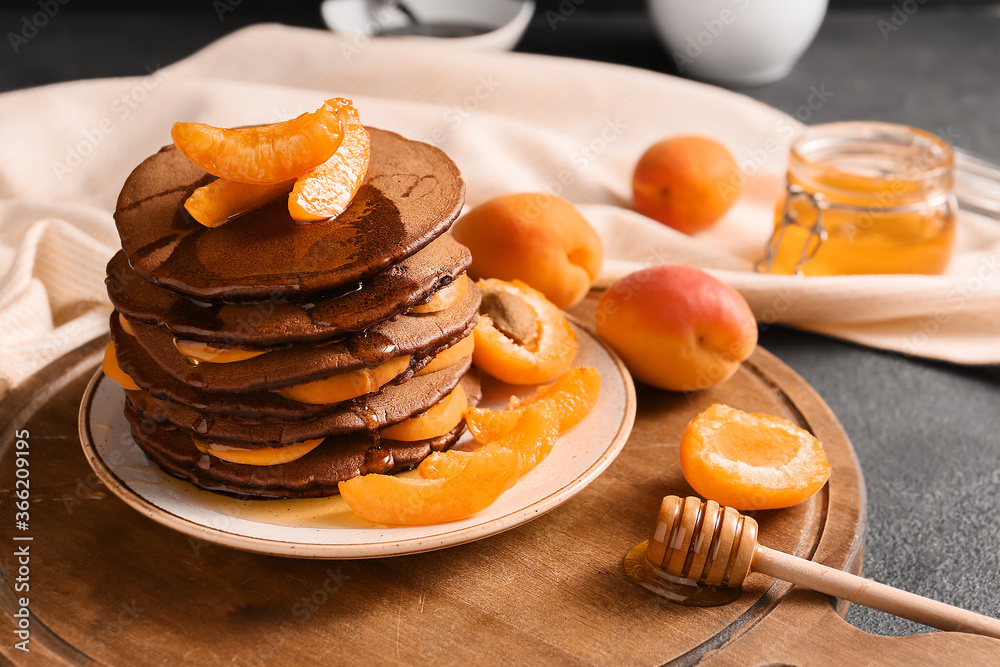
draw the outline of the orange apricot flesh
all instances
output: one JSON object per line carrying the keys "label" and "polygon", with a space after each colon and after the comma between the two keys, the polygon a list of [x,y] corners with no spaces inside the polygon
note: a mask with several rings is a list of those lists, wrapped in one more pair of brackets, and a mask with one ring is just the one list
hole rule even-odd
{"label": "orange apricot flesh", "polygon": [[446,478],[459,474],[462,470],[475,455],[483,451],[491,451],[498,448],[510,449],[519,453],[521,458],[520,476],[530,472],[549,454],[559,434],[559,416],[554,406],[544,401],[528,405],[519,415],[514,428],[505,435],[474,452],[453,451],[433,453],[418,466],[418,470],[423,478]]}
{"label": "orange apricot flesh", "polygon": [[292,219],[300,221],[314,221],[336,217],[345,211],[359,189],[366,175],[371,152],[370,139],[366,130],[361,122],[357,111],[349,100],[338,99],[328,101],[337,105],[340,124],[343,129],[343,141],[332,155],[327,160],[296,179],[288,200],[288,209]]}
{"label": "orange apricot flesh", "polygon": [[117,361],[115,348],[113,343],[108,343],[105,352],[102,364],[102,368],[105,375],[127,390],[139,390],[140,388],[129,375],[124,372],[120,367]]}
{"label": "orange apricot flesh", "polygon": [[269,125],[249,128],[225,129],[198,123],[174,123],[171,133],[175,145],[191,162],[210,174],[233,181],[256,184],[273,184],[297,178],[326,161],[338,151],[344,136],[341,120],[342,99],[331,99],[315,112],[303,114],[294,119]]}
{"label": "orange apricot flesh", "polygon": [[257,357],[266,354],[269,350],[258,350],[246,349],[239,346],[222,346],[196,341],[174,339],[175,348],[190,362],[201,363],[232,363]]}
{"label": "orange apricot flesh", "polygon": [[493,410],[486,408],[468,408],[465,415],[468,428],[478,442],[486,444],[495,440],[511,432],[528,406],[538,403],[549,403],[555,410],[559,420],[559,433],[564,432],[576,425],[590,412],[596,403],[599,394],[601,381],[599,372],[595,368],[578,366],[570,369],[562,375],[552,384],[539,387],[533,396],[523,400],[512,399],[510,406],[504,410]]}
{"label": "orange apricot flesh", "polygon": [[537,384],[549,382],[557,378],[569,368],[577,353],[578,345],[576,334],[560,309],[546,299],[542,293],[517,280],[507,282],[496,279],[488,279],[477,282],[480,289],[494,289],[506,292],[522,299],[533,312],[537,322],[538,334],[533,342],[520,344],[500,331],[494,324],[489,315],[481,314],[474,332],[475,346],[473,361],[477,367],[503,381],[512,384]]}
{"label": "orange apricot flesh", "polygon": [[465,467],[475,452],[456,450],[449,450],[442,452],[433,452],[418,465],[417,469],[422,479],[446,479],[457,476]]}
{"label": "orange apricot flesh", "polygon": [[475,340],[472,335],[468,335],[456,343],[439,353],[423,368],[414,375],[420,376],[429,374],[443,369],[471,356],[474,350]]}
{"label": "orange apricot flesh", "polygon": [[469,281],[466,274],[463,274],[457,278],[448,286],[438,291],[426,302],[410,309],[409,313],[415,313],[422,314],[438,312],[445,310],[461,300],[467,293],[469,286]]}
{"label": "orange apricot flesh", "polygon": [[378,435],[385,439],[405,441],[409,442],[437,437],[446,434],[451,431],[461,423],[465,410],[468,405],[467,396],[461,385],[455,387],[449,395],[420,414],[381,430]]}
{"label": "orange apricot flesh", "polygon": [[371,474],[353,478],[339,484],[340,493],[350,508],[358,515],[370,521],[393,525],[424,525],[458,520],[473,515],[489,506],[516,481],[520,465],[520,455],[511,449],[498,448],[488,451],[477,452],[471,457],[460,473],[447,479],[406,479],[389,475]]}
{"label": "orange apricot flesh", "polygon": [[680,447],[682,471],[689,484],[704,497],[739,510],[755,510],[785,508],[803,502],[820,490],[830,476],[831,468],[820,443],[812,434],[782,418],[770,415],[745,413],[725,405],[714,404],[691,421],[683,434]]}
{"label": "orange apricot flesh", "polygon": [[304,456],[314,449],[323,442],[324,438],[312,439],[280,447],[272,448],[268,447],[252,449],[240,448],[204,441],[194,437],[194,443],[197,449],[203,453],[228,462],[245,465],[263,466],[278,465],[291,462]]}
{"label": "orange apricot flesh", "polygon": [[195,190],[183,206],[196,221],[209,228],[217,227],[244,213],[248,212],[287,195],[291,192],[294,181],[290,180],[273,184],[262,185],[245,183],[219,178],[204,186]]}
{"label": "orange apricot flesh", "polygon": [[376,367],[364,368],[318,380],[273,390],[279,395],[294,401],[310,404],[330,404],[344,401],[374,392],[401,373],[409,366],[410,356],[400,356],[392,359]]}
{"label": "orange apricot flesh", "polygon": [[119,313],[119,321],[120,325],[125,333],[131,336],[135,335],[133,330],[130,324],[123,314]]}

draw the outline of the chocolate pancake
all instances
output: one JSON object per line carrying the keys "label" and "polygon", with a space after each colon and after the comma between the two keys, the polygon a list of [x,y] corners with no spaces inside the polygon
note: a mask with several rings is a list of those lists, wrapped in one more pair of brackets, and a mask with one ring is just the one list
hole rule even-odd
{"label": "chocolate pancake", "polygon": [[404,420],[427,409],[445,397],[468,373],[470,363],[468,359],[436,372],[415,377],[404,383],[386,385],[381,391],[335,405],[326,414],[306,420],[251,419],[200,411],[184,405],[160,399],[142,391],[127,391],[129,403],[144,419],[160,423],[167,422],[194,435],[213,441],[248,448],[281,446],[307,440],[359,431],[370,432]]}
{"label": "chocolate pancake", "polygon": [[[208,490],[242,497],[266,499],[327,496],[338,494],[337,483],[363,474],[374,473],[390,474],[412,468],[434,451],[442,451],[453,445],[465,430],[464,422],[446,435],[422,441],[408,442],[380,439],[377,444],[371,434],[356,433],[329,438],[303,457],[288,463],[272,466],[253,466],[226,462],[202,453],[194,446],[192,435],[169,424],[158,424],[142,419],[128,403],[124,409],[135,441],[153,462],[168,473]],[[471,375],[462,380],[471,404],[479,401],[478,381]]]}
{"label": "chocolate pancake", "polygon": [[133,269],[146,280],[196,298],[262,301],[347,286],[404,260],[447,230],[462,208],[465,188],[456,165],[438,148],[370,127],[371,156],[366,179],[346,211],[335,219],[303,225],[291,219],[283,198],[217,228],[206,228],[192,219],[182,206],[193,191],[214,179],[188,160],[171,144],[147,159],[130,174],[119,197],[115,218],[124,251]]}
{"label": "chocolate pancake", "polygon": [[304,300],[292,302],[276,300],[238,304],[198,301],[147,282],[130,266],[124,252],[118,252],[108,264],[106,282],[109,296],[115,308],[130,318],[164,326],[179,337],[190,340],[262,347],[281,346],[291,343],[327,340],[359,331],[373,324],[393,317],[425,301],[464,272],[471,262],[471,253],[447,233],[398,264],[339,291],[305,295]]}
{"label": "chocolate pancake", "polygon": [[[285,398],[268,390],[239,392],[208,392],[180,381],[170,375],[155,362],[134,337],[124,333],[113,314],[111,324],[112,338],[115,342],[117,360],[124,371],[130,375],[138,385],[155,397],[186,405],[200,411],[259,419],[267,418],[284,419],[309,419],[331,412],[337,405],[303,403]],[[429,361],[429,355],[412,360],[409,368],[393,382],[404,382]],[[456,336],[455,340],[462,338],[474,326],[474,322]],[[452,341],[446,340],[440,342],[442,348],[449,346]],[[430,349],[427,355],[436,354],[436,350]]]}
{"label": "chocolate pancake", "polygon": [[[397,356],[412,355],[411,367],[422,368],[421,362],[465,335],[476,324],[480,299],[478,290],[470,289],[462,300],[450,308],[436,313],[405,315],[373,326],[361,334],[327,344],[299,344],[234,363],[200,363],[194,367],[178,350],[172,334],[166,328],[133,321],[130,325],[139,344],[156,364],[176,380],[205,392],[239,392],[276,389],[382,364]],[[127,336],[114,312],[109,323],[116,346]],[[131,375],[134,369],[131,356],[120,356],[119,361],[125,371]],[[140,368],[134,378],[142,386]]]}

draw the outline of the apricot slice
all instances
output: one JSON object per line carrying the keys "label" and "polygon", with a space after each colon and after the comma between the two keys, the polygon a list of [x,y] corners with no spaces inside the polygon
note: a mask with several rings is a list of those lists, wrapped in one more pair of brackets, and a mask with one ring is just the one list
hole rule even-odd
{"label": "apricot slice", "polygon": [[459,474],[447,479],[408,479],[373,473],[339,483],[340,493],[351,509],[360,516],[372,522],[394,525],[424,525],[458,520],[479,512],[491,504],[516,481],[520,464],[518,452],[505,448],[498,448],[488,451],[475,452]]}
{"label": "apricot slice", "polygon": [[416,467],[422,479],[446,479],[457,476],[465,467],[475,452],[455,450],[448,450],[443,452],[433,452]]}
{"label": "apricot slice", "polygon": [[474,331],[475,343],[473,362],[482,370],[505,382],[512,384],[538,384],[553,381],[568,369],[576,355],[578,347],[576,335],[560,309],[546,299],[540,292],[517,280],[507,282],[496,279],[479,280],[477,285],[484,293],[484,304],[501,300],[489,297],[509,295],[517,299],[513,304],[526,309],[526,314],[511,314],[508,307],[501,304],[492,310],[490,304],[483,307]]}
{"label": "apricot slice", "polygon": [[339,105],[338,114],[344,132],[342,143],[326,161],[298,178],[295,182],[288,200],[289,213],[294,220],[312,221],[336,217],[345,211],[360,187],[366,175],[370,156],[370,141],[367,131],[362,124],[357,111],[349,100],[339,99],[327,102]]}
{"label": "apricot slice", "polygon": [[704,497],[739,510],[755,510],[785,508],[802,502],[814,495],[826,482],[832,472],[822,447],[814,436],[785,419],[771,415],[746,413],[725,405],[714,404],[691,421],[683,434],[680,446],[682,471],[689,484]]}
{"label": "apricot slice", "polygon": [[378,433],[382,438],[409,442],[437,437],[448,433],[461,423],[466,408],[468,404],[466,393],[459,384],[450,394],[427,410],[417,415],[399,423],[383,429]]}
{"label": "apricot slice", "polygon": [[545,402],[538,402],[529,406],[519,415],[514,428],[505,435],[474,452],[453,451],[433,453],[418,466],[418,471],[423,478],[448,477],[460,473],[462,469],[479,452],[502,448],[517,451],[521,458],[520,477],[538,465],[550,452],[559,434],[559,417],[553,405]]}
{"label": "apricot slice", "polygon": [[131,336],[135,335],[133,330],[130,324],[123,314],[119,313],[119,322],[121,327],[125,333]]}
{"label": "apricot slice", "polygon": [[552,384],[539,387],[533,396],[523,400],[512,398],[510,407],[503,410],[493,410],[486,408],[468,408],[465,415],[467,426],[477,441],[484,444],[495,440],[511,432],[528,406],[537,403],[547,403],[554,408],[559,420],[559,432],[563,433],[577,424],[593,409],[598,397],[601,383],[600,374],[595,368],[578,366],[572,368],[562,375]]}
{"label": "apricot slice", "polygon": [[314,449],[323,442],[324,438],[314,439],[304,441],[285,446],[272,448],[268,447],[253,449],[240,448],[204,441],[194,437],[194,443],[197,449],[203,453],[225,461],[238,464],[260,466],[278,465],[291,462],[304,456]]}
{"label": "apricot slice", "polygon": [[435,372],[459,362],[461,360],[471,356],[474,350],[475,342],[473,335],[468,335],[456,343],[439,353],[423,368],[414,375],[420,376]]}
{"label": "apricot slice", "polygon": [[311,404],[330,404],[344,401],[377,391],[385,384],[402,373],[409,366],[410,356],[395,357],[377,367],[365,368],[306,383],[291,386],[275,390],[277,394],[294,401]]}
{"label": "apricot slice", "polygon": [[244,213],[255,209],[289,194],[294,184],[293,179],[273,184],[262,185],[245,183],[219,178],[204,186],[195,190],[183,206],[196,221],[207,227],[213,228],[221,225]]}
{"label": "apricot slice", "polygon": [[315,112],[305,113],[294,119],[269,125],[247,128],[227,129],[191,122],[174,124],[171,133],[174,143],[184,156],[201,169],[218,177],[243,183],[272,184],[296,178],[326,161],[337,151],[343,139],[340,112],[343,100],[331,99]]}
{"label": "apricot slice", "polygon": [[231,346],[217,345],[196,341],[181,340],[174,338],[174,344],[177,350],[191,363],[197,364],[202,362],[211,363],[231,363],[249,359],[266,354],[269,350],[258,350],[246,349],[239,346]]}
{"label": "apricot slice", "polygon": [[117,361],[115,348],[113,343],[108,343],[105,352],[102,364],[102,369],[106,376],[117,383],[123,388],[129,390],[139,390],[140,388],[129,375],[124,372],[120,367]]}
{"label": "apricot slice", "polygon": [[457,278],[448,286],[438,291],[426,302],[410,309],[409,313],[425,314],[443,311],[460,301],[466,295],[469,285],[469,281],[466,274],[463,274]]}

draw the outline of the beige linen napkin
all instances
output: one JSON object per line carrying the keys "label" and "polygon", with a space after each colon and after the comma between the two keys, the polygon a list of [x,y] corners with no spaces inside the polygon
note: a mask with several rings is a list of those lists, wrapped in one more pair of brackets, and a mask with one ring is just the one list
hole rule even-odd
{"label": "beige linen napkin", "polygon": [[[144,77],[77,82],[0,94],[0,393],[50,361],[104,330],[109,309],[103,286],[104,265],[118,245],[111,215],[120,186],[134,165],[166,143],[174,120],[194,120],[226,126],[275,121],[317,108],[327,96],[355,98],[365,122],[440,146],[457,162],[468,185],[470,206],[507,191],[544,191],[573,200],[601,234],[607,254],[601,285],[648,264],[674,262],[704,267],[741,290],[762,322],[781,322],[886,349],[962,363],[1000,363],[1000,282],[996,260],[1000,249],[1000,224],[970,215],[962,216],[956,257],[947,276],[851,276],[807,279],[753,274],[751,268],[770,232],[775,198],[782,187],[787,145],[799,125],[786,115],[750,99],[698,83],[625,67],[520,54],[471,53],[421,40],[385,40],[265,25],[241,30],[185,60]],[[640,153],[655,140],[679,133],[706,133],[730,147],[747,176],[741,200],[716,227],[695,237],[684,236],[629,210],[631,170]],[[803,105],[814,91],[803,90]]]}

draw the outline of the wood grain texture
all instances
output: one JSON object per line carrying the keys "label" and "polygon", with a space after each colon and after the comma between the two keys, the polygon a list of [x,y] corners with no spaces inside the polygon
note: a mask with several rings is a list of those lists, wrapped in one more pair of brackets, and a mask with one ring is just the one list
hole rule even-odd
{"label": "wood grain texture", "polygon": [[786,510],[756,513],[762,544],[839,568],[859,570],[865,512],[863,487],[854,453],[833,414],[803,380],[767,352],[759,350],[734,378],[718,388],[689,396],[638,387],[639,407],[634,431],[622,454],[602,476],[570,502],[528,524],[489,539],[436,552],[387,559],[328,562],[289,559],[245,553],[190,538],[148,520],[108,493],[85,463],[76,432],[77,406],[89,376],[105,344],[97,339],[36,375],[0,405],[3,455],[0,465],[0,529],[3,539],[0,635],[12,637],[12,442],[14,429],[29,429],[32,455],[32,652],[26,656],[3,640],[0,655],[23,664],[307,664],[319,659],[337,664],[489,664],[501,661],[523,664],[688,664],[703,659],[720,663],[803,663],[876,656],[915,656],[924,661],[955,655],[997,654],[998,641],[952,633],[896,638],[874,637],[845,624],[827,598],[753,573],[736,603],[716,608],[677,607],[626,579],[621,560],[630,547],[648,538],[662,495],[693,493],[681,476],[677,450],[684,424],[712,402],[727,402],[738,408],[780,414],[813,431],[825,444],[833,469],[830,484],[809,502]]}

